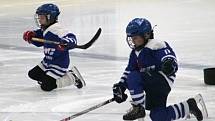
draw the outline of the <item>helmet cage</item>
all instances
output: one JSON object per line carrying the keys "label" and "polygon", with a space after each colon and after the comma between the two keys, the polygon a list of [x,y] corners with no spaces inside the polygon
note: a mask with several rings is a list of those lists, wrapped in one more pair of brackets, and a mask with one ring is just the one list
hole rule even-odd
{"label": "helmet cage", "polygon": [[[50,18],[51,20],[49,13],[48,15],[46,14],[35,14],[34,16],[35,22],[37,26],[37,27],[48,26],[50,23],[51,25],[51,21]],[[41,24],[39,21],[39,15],[45,15],[46,17],[46,23],[45,24]]]}
{"label": "helmet cage", "polygon": [[132,40],[132,37],[128,37],[127,35],[126,40],[128,45],[131,49],[135,49],[135,45]]}
{"label": "helmet cage", "polygon": [[[147,41],[149,39],[153,39],[153,30],[150,32],[148,32],[143,35],[134,35],[137,36],[141,36],[143,38],[145,38],[143,39]],[[127,36],[126,39],[127,43],[131,49],[135,49],[136,47],[134,43],[133,42],[132,37],[134,36],[130,37],[132,36]]]}

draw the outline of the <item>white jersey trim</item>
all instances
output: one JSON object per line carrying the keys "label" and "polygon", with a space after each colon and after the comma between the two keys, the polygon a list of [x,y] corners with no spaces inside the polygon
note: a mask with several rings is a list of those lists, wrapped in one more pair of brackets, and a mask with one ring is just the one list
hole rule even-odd
{"label": "white jersey trim", "polygon": [[177,63],[177,60],[175,56],[171,55],[167,55],[163,57],[162,57],[161,61],[162,61],[166,58],[169,57],[173,58]]}
{"label": "white jersey trim", "polygon": [[[46,74],[56,79],[60,78],[62,78],[60,77],[66,74],[67,71],[65,71],[65,73],[61,72],[58,70],[52,68],[48,69],[45,68],[43,64],[45,63],[39,63],[38,65],[44,72],[48,72]],[[61,76],[55,75],[57,74],[55,74],[50,71],[53,71]],[[46,66],[46,65],[45,64],[45,66]]]}
{"label": "white jersey trim", "polygon": [[147,44],[144,46],[153,50],[156,50],[160,49],[165,48],[167,47],[165,42],[160,40],[150,39],[149,39]]}
{"label": "white jersey trim", "polygon": [[51,33],[58,35],[61,39],[63,36],[67,36],[65,35],[69,33],[72,33],[62,27],[59,23],[56,23],[50,26],[43,32],[43,36],[44,36],[49,32],[53,32]]}
{"label": "white jersey trim", "polygon": [[68,71],[68,69],[67,68],[63,68],[59,66],[51,64],[48,65],[48,64],[43,61],[42,60],[42,64],[43,64],[48,67],[52,67],[57,69],[60,70],[64,71]]}
{"label": "white jersey trim", "polygon": [[46,74],[56,79],[62,78],[60,76],[56,75],[50,71],[49,70]]}
{"label": "white jersey trim", "polygon": [[130,96],[133,98],[139,98],[144,96],[144,92],[141,92],[143,93],[132,95]]}

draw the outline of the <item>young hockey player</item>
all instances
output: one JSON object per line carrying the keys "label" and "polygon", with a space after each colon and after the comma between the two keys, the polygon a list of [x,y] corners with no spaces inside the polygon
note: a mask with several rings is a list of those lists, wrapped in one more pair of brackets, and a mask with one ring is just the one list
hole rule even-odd
{"label": "young hockey player", "polygon": [[[36,66],[32,69],[30,70],[28,74],[31,79],[38,81],[38,84],[40,84],[42,90],[46,91],[50,91],[57,88],[60,88],[74,84],[77,88],[81,88],[86,85],[85,84],[85,83],[77,68],[73,67],[69,71],[68,68],[70,63],[69,54],[69,50],[74,48],[75,47],[77,43],[76,36],[72,33],[66,30],[61,26],[59,25],[58,20],[58,16],[60,13],[59,9],[56,5],[52,4],[44,4],[37,8],[35,16],[35,20],[37,24],[40,29],[32,31],[28,31],[24,32],[23,37],[23,39],[27,42],[36,46],[39,47],[43,46],[44,50],[44,54],[45,56],[41,62]],[[34,37],[52,41],[57,42],[62,43],[58,45],[38,42],[32,41],[33,36]]]}
{"label": "young hockey player", "polygon": [[[198,121],[203,121],[203,111],[201,111],[197,105],[198,102],[204,104],[203,99],[200,94],[197,96],[198,100],[194,98],[190,98],[183,102],[166,107],[167,98],[173,84],[176,76],[175,74],[178,70],[178,66],[175,54],[173,50],[167,42],[154,39],[153,30],[149,21],[143,18],[134,18],[128,25],[126,29],[127,37],[127,41],[129,45],[132,49],[127,67],[121,78],[120,82],[113,85],[113,92],[114,98],[116,102],[121,103],[127,99],[127,95],[124,93],[127,88],[130,93],[132,100],[132,109],[123,116],[123,120],[134,120],[145,117],[145,109],[150,111],[150,117],[152,121],[170,121],[175,120],[186,117],[187,115],[192,114],[195,116]],[[203,109],[206,110],[205,104]]]}

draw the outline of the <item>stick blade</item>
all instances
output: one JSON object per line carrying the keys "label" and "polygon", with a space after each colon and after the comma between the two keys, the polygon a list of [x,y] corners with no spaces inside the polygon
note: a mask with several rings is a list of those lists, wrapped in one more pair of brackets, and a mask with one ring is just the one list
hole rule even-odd
{"label": "stick blade", "polygon": [[83,45],[77,45],[76,48],[83,49],[87,49],[88,48],[97,40],[101,33],[102,29],[100,28],[99,28],[93,38],[87,43]]}

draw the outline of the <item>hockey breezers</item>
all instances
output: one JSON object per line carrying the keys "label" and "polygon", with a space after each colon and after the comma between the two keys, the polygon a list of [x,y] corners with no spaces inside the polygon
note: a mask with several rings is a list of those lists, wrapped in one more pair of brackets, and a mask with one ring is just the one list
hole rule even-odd
{"label": "hockey breezers", "polygon": [[[93,38],[87,43],[83,45],[78,45],[74,48],[83,49],[87,49],[88,48],[97,40],[101,33],[102,29],[100,28],[99,28]],[[32,38],[32,41],[41,42],[41,43],[54,44],[59,45],[62,43],[59,42],[48,40],[37,38]],[[66,46],[68,44],[62,44]]]}
{"label": "hockey breezers", "polygon": [[101,107],[114,101],[114,98],[112,98],[110,99],[98,104],[87,109],[77,113],[68,117],[61,120],[59,121],[68,121],[75,118],[79,116],[87,113],[91,111]]}

